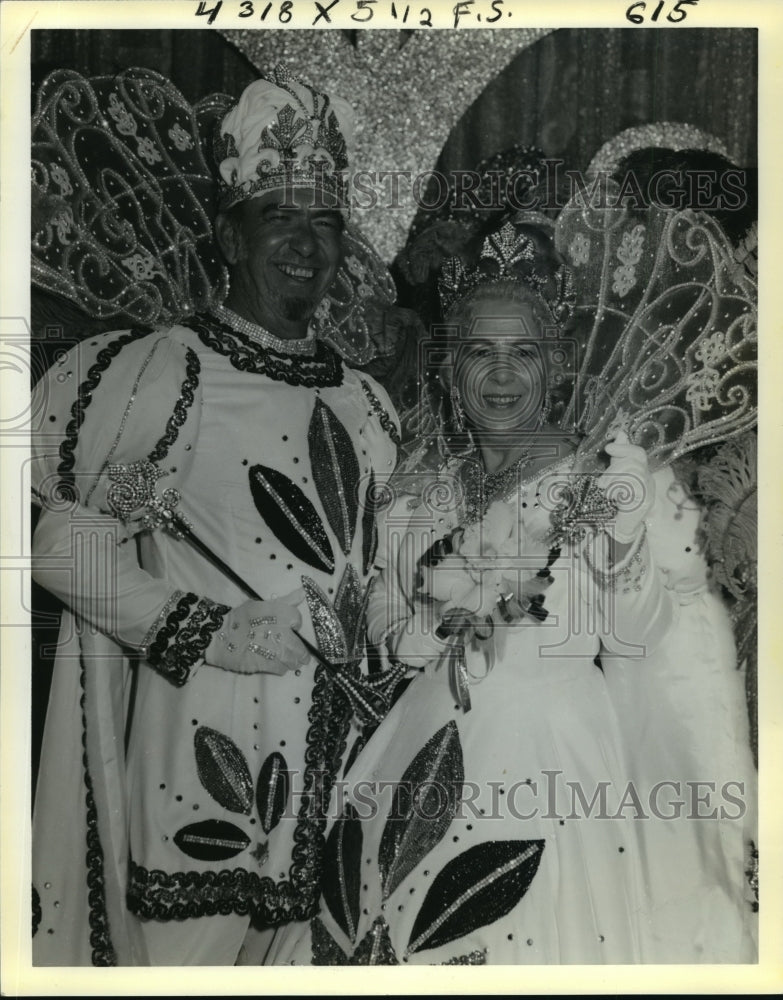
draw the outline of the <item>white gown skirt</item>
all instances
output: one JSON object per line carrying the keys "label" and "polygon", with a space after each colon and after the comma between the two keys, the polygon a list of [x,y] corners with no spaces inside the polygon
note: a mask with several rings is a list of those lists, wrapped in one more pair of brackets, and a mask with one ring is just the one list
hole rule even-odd
{"label": "white gown skirt", "polygon": [[682,598],[677,617],[660,646],[643,660],[604,659],[607,686],[621,729],[631,781],[648,794],[659,785],[658,815],[636,825],[645,889],[645,914],[642,937],[643,962],[736,963],[756,961],[757,919],[746,877],[749,843],[756,840],[756,775],[751,756],[743,674],[737,668],[729,616],[718,599],[705,590]]}
{"label": "white gown skirt", "polygon": [[[624,963],[639,962],[640,859],[634,843],[632,811],[621,808],[626,782],[617,726],[600,669],[593,663],[596,648],[541,657],[541,628],[535,625],[511,630],[505,651],[486,678],[471,686],[472,708],[468,713],[457,707],[444,669],[414,679],[349,770],[327,845],[326,875],[319,915],[309,924],[290,925],[279,933],[268,961],[275,964],[492,964]],[[481,670],[480,654],[469,665]]]}

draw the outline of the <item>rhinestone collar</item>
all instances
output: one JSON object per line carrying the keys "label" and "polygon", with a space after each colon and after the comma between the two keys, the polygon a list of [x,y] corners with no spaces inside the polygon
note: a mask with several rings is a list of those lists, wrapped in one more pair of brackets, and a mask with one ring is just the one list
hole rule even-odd
{"label": "rhinestone collar", "polygon": [[279,354],[288,355],[312,356],[315,352],[316,343],[314,332],[309,332],[305,338],[293,339],[282,339],[275,336],[262,327],[249,321],[224,305],[218,304],[213,307],[211,311],[212,315],[235,331],[243,334],[250,339],[263,347],[274,351]]}
{"label": "rhinestone collar", "polygon": [[487,474],[483,469],[480,461],[463,461],[460,467],[459,474],[464,490],[465,523],[472,523],[480,519],[494,500],[508,501],[516,490],[524,490],[533,483],[537,483],[553,470],[567,463],[572,464],[574,460],[574,454],[563,456],[525,476],[523,470],[530,460],[530,454],[523,454],[514,464],[500,472]]}

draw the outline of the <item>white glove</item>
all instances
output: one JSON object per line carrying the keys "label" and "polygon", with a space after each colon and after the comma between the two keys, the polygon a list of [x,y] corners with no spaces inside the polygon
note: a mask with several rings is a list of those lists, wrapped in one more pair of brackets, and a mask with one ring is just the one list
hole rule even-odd
{"label": "white glove", "polygon": [[635,538],[641,525],[653,506],[655,495],[654,481],[648,465],[647,455],[643,448],[633,445],[624,431],[620,431],[614,441],[605,446],[605,450],[611,458],[610,464],[599,480],[599,486],[617,503],[618,512],[608,529],[613,538],[621,544],[628,544]]}
{"label": "white glove", "polygon": [[266,673],[281,675],[308,662],[310,655],[299,638],[293,632],[302,626],[302,617],[296,606],[305,598],[304,591],[300,588],[286,596],[266,601],[250,600],[232,609],[225,617],[222,627],[214,636],[204,655],[206,663],[224,670],[243,674]]}

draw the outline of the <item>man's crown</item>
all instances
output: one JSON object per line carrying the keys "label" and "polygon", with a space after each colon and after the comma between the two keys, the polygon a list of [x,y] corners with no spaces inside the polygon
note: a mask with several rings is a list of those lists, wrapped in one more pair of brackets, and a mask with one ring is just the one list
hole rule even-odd
{"label": "man's crown", "polygon": [[344,100],[322,93],[294,78],[286,66],[278,65],[273,72],[271,81],[259,80],[247,87],[237,103],[223,119],[215,145],[215,156],[220,172],[219,186],[220,206],[223,211],[241,201],[275,190],[289,191],[294,188],[310,188],[331,196],[324,204],[345,207],[346,201],[347,141],[352,130],[352,110]]}

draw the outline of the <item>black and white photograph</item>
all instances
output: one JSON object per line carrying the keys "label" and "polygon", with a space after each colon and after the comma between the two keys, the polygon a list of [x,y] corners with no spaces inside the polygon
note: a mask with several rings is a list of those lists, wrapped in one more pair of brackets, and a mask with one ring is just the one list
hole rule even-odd
{"label": "black and white photograph", "polygon": [[[104,18],[19,17],[3,35],[6,52],[23,38],[14,152],[4,154],[4,201],[20,196],[23,243],[4,244],[3,366],[12,377],[1,432],[6,485],[4,639],[14,643],[15,691],[26,691],[12,781],[25,811],[3,856],[26,888],[3,908],[15,927],[15,959],[31,971],[159,967],[243,967],[218,979],[218,993],[259,965],[251,992],[270,993],[273,970],[334,966],[307,987],[339,992],[340,967],[440,967],[447,992],[482,991],[481,974],[446,967],[505,966],[511,994],[531,990],[510,967],[525,966],[542,984],[561,967],[637,969],[636,991],[666,967],[687,967],[693,982],[720,988],[762,969],[765,856],[779,853],[780,816],[770,815],[765,711],[779,714],[779,663],[768,645],[775,576],[760,538],[759,510],[779,509],[778,469],[759,474],[781,417],[759,362],[759,286],[776,280],[758,250],[773,204],[763,167],[766,37],[754,8],[745,25],[716,26],[703,3],[619,3],[607,24],[552,26],[517,0],[422,5],[398,0],[215,0],[176,6],[178,18]],[[410,991],[412,981],[389,969],[361,992]],[[780,941],[765,953],[780,974]]]}

